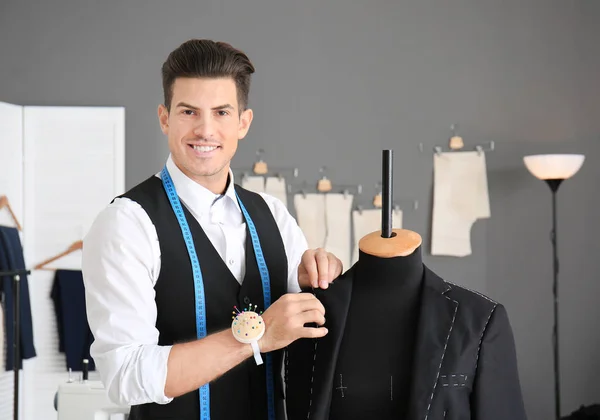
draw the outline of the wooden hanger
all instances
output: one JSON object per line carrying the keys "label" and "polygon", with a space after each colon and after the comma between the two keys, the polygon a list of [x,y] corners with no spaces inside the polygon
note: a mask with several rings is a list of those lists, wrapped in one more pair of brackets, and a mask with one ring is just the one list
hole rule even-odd
{"label": "wooden hanger", "polygon": [[382,210],[382,227],[381,231],[372,232],[359,240],[359,249],[367,254],[382,258],[388,258],[411,255],[422,243],[422,239],[420,235],[413,231],[405,229],[392,229],[392,150],[383,150],[383,184],[382,197],[383,201]]}
{"label": "wooden hanger", "polygon": [[10,214],[16,226],[16,228],[21,232],[22,228],[14,212],[11,207],[7,197],[3,195],[4,196],[0,196],[0,210],[6,207]]}
{"label": "wooden hanger", "polygon": [[264,152],[264,150],[260,148],[257,152],[257,160],[254,164],[253,168],[253,172],[257,175],[264,175],[268,173],[268,167],[267,163],[263,160],[261,156]]}
{"label": "wooden hanger", "polygon": [[42,269],[54,270],[54,269],[43,267],[71,253],[83,248],[83,241],[79,240],[70,245],[67,250],[59,254],[40,263],[33,268],[37,270]]}

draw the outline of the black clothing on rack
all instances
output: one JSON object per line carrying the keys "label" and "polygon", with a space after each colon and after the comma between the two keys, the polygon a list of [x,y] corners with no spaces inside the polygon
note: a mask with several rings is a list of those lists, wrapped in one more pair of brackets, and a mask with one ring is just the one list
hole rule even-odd
{"label": "black clothing on rack", "polygon": [[94,339],[87,320],[85,293],[82,272],[78,270],[72,270],[58,269],[55,274],[51,295],[54,305],[57,322],[59,341],[59,351],[65,353],[66,359],[66,368],[76,372],[83,369],[82,361],[86,358],[89,362],[88,367],[89,371],[95,370],[95,364],[90,354],[90,347]]}

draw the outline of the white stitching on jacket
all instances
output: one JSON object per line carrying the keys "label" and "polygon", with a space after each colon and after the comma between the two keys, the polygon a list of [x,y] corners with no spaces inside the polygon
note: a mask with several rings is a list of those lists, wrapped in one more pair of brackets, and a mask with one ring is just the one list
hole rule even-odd
{"label": "white stitching on jacket", "polygon": [[313,363],[311,377],[310,397],[309,402],[309,406],[307,415],[307,419],[311,418],[310,417],[312,404],[313,388],[314,376],[316,360],[317,350],[317,345],[318,341],[319,340],[315,339]]}
{"label": "white stitching on jacket", "polygon": [[445,282],[473,293],[487,300],[495,305],[499,304],[498,303],[490,298],[475,290],[470,289],[466,287],[444,280]]}
{"label": "white stitching on jacket", "polygon": [[437,387],[442,365],[447,347],[449,340],[454,324],[459,304],[456,300],[451,299],[447,296],[443,296],[447,299],[455,303],[455,309],[452,320],[451,326],[447,336],[442,355],[438,369],[435,382],[434,383],[433,388],[426,411],[425,420],[427,420],[433,399],[436,387]]}
{"label": "white stitching on jacket", "polygon": [[492,309],[484,326],[480,338],[478,346],[476,356],[475,367],[475,371],[476,373],[477,369],[479,357],[482,341],[485,334],[485,332],[493,314],[494,313],[496,308],[497,308],[497,303]]}

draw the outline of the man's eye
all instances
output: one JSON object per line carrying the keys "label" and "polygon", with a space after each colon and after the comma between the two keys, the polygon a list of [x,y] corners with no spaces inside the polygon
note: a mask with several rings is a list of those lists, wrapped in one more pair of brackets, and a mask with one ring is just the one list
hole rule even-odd
{"label": "man's eye", "polygon": [[221,111],[218,111],[218,113],[220,116],[224,116],[228,115],[228,112],[223,110],[219,110]]}
{"label": "man's eye", "polygon": [[192,110],[185,110],[182,112],[186,115],[193,115],[194,113],[194,111]]}

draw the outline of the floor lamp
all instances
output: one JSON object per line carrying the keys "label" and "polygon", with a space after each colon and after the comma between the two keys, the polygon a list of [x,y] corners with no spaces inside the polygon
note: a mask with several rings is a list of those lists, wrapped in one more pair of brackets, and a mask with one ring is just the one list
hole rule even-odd
{"label": "floor lamp", "polygon": [[544,155],[533,155],[524,157],[524,163],[526,167],[533,176],[546,182],[550,189],[552,194],[552,227],[550,239],[552,244],[553,256],[553,286],[554,308],[553,346],[554,362],[555,406],[555,419],[560,420],[560,389],[559,356],[558,313],[558,276],[559,268],[557,250],[557,238],[556,195],[559,187],[564,180],[568,179],[577,173],[581,167],[584,161],[584,155],[570,154],[548,154]]}

